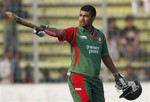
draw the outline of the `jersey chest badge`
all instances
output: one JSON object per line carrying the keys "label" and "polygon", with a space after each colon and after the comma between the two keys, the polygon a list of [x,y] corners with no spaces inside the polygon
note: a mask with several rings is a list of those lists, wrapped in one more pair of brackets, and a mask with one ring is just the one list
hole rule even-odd
{"label": "jersey chest badge", "polygon": [[98,41],[98,43],[101,43],[101,38],[99,36]]}

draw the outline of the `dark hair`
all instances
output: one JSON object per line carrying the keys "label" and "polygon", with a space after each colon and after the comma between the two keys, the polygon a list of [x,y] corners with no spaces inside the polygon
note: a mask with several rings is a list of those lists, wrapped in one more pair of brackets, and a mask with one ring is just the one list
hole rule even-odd
{"label": "dark hair", "polygon": [[125,21],[132,20],[135,18],[131,15],[129,15],[125,17]]}
{"label": "dark hair", "polygon": [[96,16],[96,10],[93,6],[89,5],[85,5],[81,7],[81,10],[84,11],[90,11],[90,12],[93,18],[94,17]]}
{"label": "dark hair", "polygon": [[114,17],[109,17],[107,21],[108,25],[109,24],[114,21],[116,21],[116,18]]}

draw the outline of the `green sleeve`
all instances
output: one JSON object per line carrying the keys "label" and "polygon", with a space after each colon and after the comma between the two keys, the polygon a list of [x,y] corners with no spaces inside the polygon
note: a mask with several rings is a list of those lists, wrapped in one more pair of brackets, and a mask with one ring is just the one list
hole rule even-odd
{"label": "green sleeve", "polygon": [[102,42],[103,40],[102,45],[102,50],[101,55],[104,56],[109,55],[109,52],[108,51],[106,39],[104,33],[102,38],[103,38]]}

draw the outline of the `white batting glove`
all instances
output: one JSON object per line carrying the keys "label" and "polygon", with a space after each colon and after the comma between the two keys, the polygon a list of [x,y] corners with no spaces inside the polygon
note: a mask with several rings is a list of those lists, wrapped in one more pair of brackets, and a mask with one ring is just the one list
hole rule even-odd
{"label": "white batting glove", "polygon": [[37,28],[33,30],[33,33],[39,36],[39,37],[43,37],[46,33],[45,34],[44,30],[48,29],[49,26],[47,25],[41,25],[39,26],[43,29],[39,29]]}
{"label": "white batting glove", "polygon": [[127,82],[124,78],[123,76],[118,73],[117,73],[113,74],[113,75],[115,79],[116,84],[115,87],[119,90],[123,90],[127,88],[128,87],[128,83]]}
{"label": "white batting glove", "polygon": [[40,30],[34,29],[33,32],[33,34],[35,34],[39,36],[39,37],[43,37],[45,34],[46,33],[42,30]]}

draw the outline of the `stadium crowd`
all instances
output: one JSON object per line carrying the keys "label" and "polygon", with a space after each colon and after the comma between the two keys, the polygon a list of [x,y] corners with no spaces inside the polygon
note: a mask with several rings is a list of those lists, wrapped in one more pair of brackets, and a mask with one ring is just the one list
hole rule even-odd
{"label": "stadium crowd", "polygon": [[[33,69],[30,65],[26,65],[25,68],[21,68],[20,65],[20,60],[21,62],[22,53],[20,52],[16,52],[14,53],[13,54],[11,50],[7,50],[5,51],[5,55],[3,59],[3,60],[0,61],[0,83],[4,84],[19,83],[34,83],[34,79],[33,75],[34,77]],[[47,69],[42,70],[41,72],[42,76],[39,78],[39,82],[42,83],[48,83],[53,82],[51,83],[62,82],[67,82],[67,69],[65,68],[60,68],[59,71],[59,76],[54,78],[51,78],[50,71]]]}

